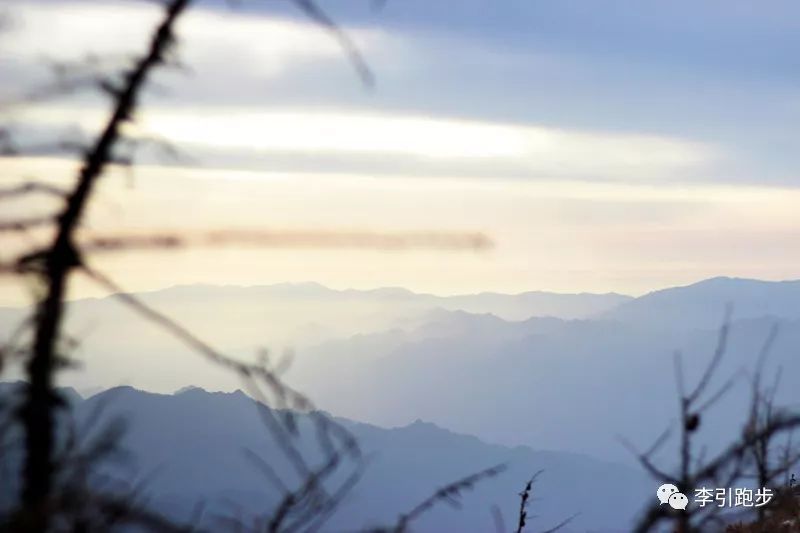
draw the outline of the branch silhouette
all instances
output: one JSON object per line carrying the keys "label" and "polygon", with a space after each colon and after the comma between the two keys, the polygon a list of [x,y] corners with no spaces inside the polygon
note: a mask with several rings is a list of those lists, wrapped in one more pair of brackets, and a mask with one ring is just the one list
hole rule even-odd
{"label": "branch silhouette", "polygon": [[[191,0],[169,0],[151,36],[145,54],[132,60],[119,77],[98,74],[96,59],[87,58],[87,70],[71,77],[68,66],[55,65],[56,83],[28,94],[22,103],[34,103],[87,88],[97,89],[112,100],[112,111],[96,139],[84,146],[69,139],[52,145],[20,146],[13,143],[8,129],[0,130],[0,146],[4,154],[45,153],[53,148],[80,152],[82,163],[73,188],[63,189],[35,181],[0,189],[0,200],[23,198],[36,194],[54,196],[64,202],[56,215],[0,221],[0,232],[25,232],[33,228],[52,227],[54,235],[48,245],[23,254],[12,263],[0,263],[0,272],[35,276],[44,289],[33,316],[19,330],[31,330],[32,342],[26,367],[27,381],[19,413],[24,441],[21,506],[8,524],[11,529],[30,533],[50,530],[62,513],[70,514],[76,528],[88,527],[90,511],[97,527],[125,522],[161,532],[186,529],[161,518],[133,500],[135,491],[123,497],[90,490],[86,476],[92,461],[109,455],[121,434],[113,425],[97,445],[83,448],[73,429],[68,433],[69,455],[56,452],[57,416],[65,403],[54,386],[54,376],[66,360],[59,347],[65,336],[63,323],[67,286],[73,274],[80,271],[115,294],[117,299],[166,331],[205,358],[240,376],[255,401],[260,419],[301,482],[295,487],[269,476],[272,483],[283,489],[282,499],[266,518],[267,530],[275,532],[318,529],[360,478],[364,465],[357,441],[346,429],[316,409],[304,395],[286,385],[265,362],[245,363],[222,353],[183,326],[129,294],[108,277],[90,267],[86,257],[89,252],[186,245],[185,236],[97,237],[86,241],[78,233],[98,183],[110,165],[133,166],[133,152],[119,155],[120,147],[134,150],[145,141],[163,146],[166,154],[175,154],[171,146],[160,140],[130,140],[123,136],[122,125],[133,120],[143,91],[155,69],[176,64],[170,54],[175,44],[175,24],[191,4]],[[340,246],[342,238],[355,245],[381,246],[482,247],[490,243],[483,235],[437,234],[380,235],[367,233],[346,235],[293,235],[292,240],[327,239]],[[327,30],[340,45],[365,86],[375,83],[370,68],[349,36],[312,0],[289,0],[314,22]],[[297,413],[302,413],[314,423],[318,444],[325,458],[321,465],[311,464],[298,447]],[[491,469],[448,486],[437,494],[449,497],[497,471]],[[346,460],[356,464],[342,482],[333,479]],[[19,351],[16,337],[0,352],[1,360]],[[405,516],[405,524],[434,504],[436,497]],[[219,232],[206,236],[216,245],[234,237]],[[66,488],[55,477],[70,472]],[[233,236],[252,240],[259,236],[253,233]],[[276,235],[267,235],[266,239],[275,242]],[[270,471],[264,462],[261,470]]]}
{"label": "branch silhouette", "polygon": [[56,348],[63,316],[64,300],[69,274],[83,262],[74,242],[74,234],[79,225],[96,183],[110,160],[113,146],[120,135],[120,125],[131,119],[136,107],[139,94],[152,70],[163,61],[164,55],[174,41],[174,24],[189,4],[189,0],[175,0],[168,5],[163,19],[154,33],[147,52],[125,76],[125,84],[116,97],[113,111],[100,136],[85,158],[75,188],[68,194],[65,207],[59,215],[56,235],[49,248],[20,259],[21,264],[35,260],[40,263],[39,272],[47,291],[37,306],[33,349],[27,368],[28,390],[21,412],[26,442],[26,454],[24,468],[24,485],[22,497],[24,508],[23,522],[29,531],[46,531],[50,527],[47,506],[51,494],[53,478],[54,414],[58,399],[53,384],[57,353]]}
{"label": "branch silhouette", "polygon": [[[795,451],[786,451],[785,459],[768,469],[764,466],[772,443],[779,435],[795,430],[800,424],[800,415],[773,411],[771,402],[774,397],[774,389],[763,391],[760,378],[767,354],[772,346],[776,332],[773,327],[764,343],[757,361],[756,375],[751,384],[750,411],[740,436],[712,458],[706,458],[704,451],[697,455],[695,443],[698,430],[707,414],[707,410],[729,391],[736,376],[728,380],[715,391],[709,392],[712,380],[717,371],[727,349],[730,332],[731,310],[729,306],[719,332],[716,347],[696,386],[690,391],[686,390],[681,355],[675,355],[675,377],[678,397],[680,425],[677,474],[670,474],[666,469],[657,467],[651,457],[665,443],[671,432],[669,427],[646,452],[638,452],[628,442],[622,441],[636,457],[642,467],[659,483],[668,483],[677,486],[679,491],[685,494],[701,486],[731,487],[739,480],[752,476],[750,469],[755,457],[756,477],[764,488],[794,465],[800,457]],[[669,506],[654,504],[647,507],[635,526],[634,532],[645,533],[656,530],[662,522],[672,522],[679,533],[703,532],[712,523],[723,524],[719,506],[690,506],[683,511],[672,513]]]}

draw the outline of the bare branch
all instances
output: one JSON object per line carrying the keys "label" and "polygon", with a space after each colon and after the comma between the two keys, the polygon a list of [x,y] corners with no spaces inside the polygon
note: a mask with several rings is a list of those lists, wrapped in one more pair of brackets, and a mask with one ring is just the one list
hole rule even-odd
{"label": "bare branch", "polygon": [[53,385],[54,373],[57,363],[56,345],[61,325],[67,280],[71,271],[81,263],[79,251],[74,247],[74,233],[80,223],[95,186],[111,158],[113,147],[119,137],[122,124],[131,118],[136,107],[138,96],[151,71],[161,63],[166,51],[173,42],[173,25],[188,5],[189,0],[172,0],[166,7],[165,14],[154,32],[148,50],[130,71],[125,74],[123,88],[114,102],[113,111],[99,137],[85,157],[75,187],[67,199],[66,206],[59,217],[57,233],[50,247],[42,252],[43,266],[41,274],[46,286],[45,295],[38,304],[36,328],[32,353],[27,369],[30,386],[21,414],[24,424],[27,454],[25,459],[23,501],[26,508],[37,518],[30,530],[41,531],[49,530],[49,515],[44,511],[51,494],[53,475],[52,463],[54,436],[53,426],[56,394]]}
{"label": "bare branch", "polygon": [[23,219],[0,221],[0,233],[7,232],[24,232],[36,228],[49,225],[56,222],[56,218],[52,216],[43,216],[37,217]]}
{"label": "bare branch", "polygon": [[699,382],[695,388],[686,398],[688,403],[693,403],[703,393],[720,362],[727,348],[727,343],[729,335],[732,308],[729,304],[726,308],[724,319],[719,331],[718,340],[714,354]]}
{"label": "bare branch", "polygon": [[518,517],[518,522],[517,533],[522,533],[526,525],[527,519],[527,509],[532,488],[534,482],[543,471],[544,470],[539,470],[532,476],[521,493],[519,494],[520,498],[520,503]]}
{"label": "bare branch", "polygon": [[401,515],[395,525],[389,528],[379,528],[371,530],[372,533],[401,533],[405,532],[410,524],[439,503],[445,502],[454,506],[454,498],[459,496],[463,491],[471,489],[479,482],[487,478],[494,477],[505,471],[506,465],[498,465],[463,478],[444,486],[439,489],[408,512]]}
{"label": "bare branch", "polygon": [[15,186],[6,188],[0,188],[0,200],[25,196],[30,194],[39,193],[57,197],[62,199],[67,197],[67,191],[49,184],[35,181],[28,181]]}
{"label": "bare branch", "polygon": [[[641,453],[628,441],[620,437],[621,442],[637,459],[642,466],[654,479],[663,480],[674,484],[678,483],[678,479],[657,468],[650,458],[652,451],[648,453]],[[665,441],[669,433],[666,430],[662,435],[650,449],[654,451],[657,448]]]}
{"label": "bare branch", "polygon": [[559,530],[566,526],[574,520],[580,514],[577,513],[564,520],[552,528],[546,530],[540,533],[554,533]]}
{"label": "bare branch", "polygon": [[344,31],[312,0],[292,0],[307,16],[328,30],[345,52],[365,86],[370,87],[374,86],[374,77],[367,63],[356,45]]}
{"label": "bare branch", "polygon": [[325,230],[216,230],[191,234],[184,232],[162,232],[143,234],[113,235],[96,235],[79,239],[81,249],[87,252],[114,252],[119,251],[185,248],[195,246],[224,246],[235,245],[265,248],[314,248],[337,249],[341,248],[395,250],[417,249],[470,250],[478,251],[490,248],[494,245],[488,237],[480,233],[448,232],[369,232]]}

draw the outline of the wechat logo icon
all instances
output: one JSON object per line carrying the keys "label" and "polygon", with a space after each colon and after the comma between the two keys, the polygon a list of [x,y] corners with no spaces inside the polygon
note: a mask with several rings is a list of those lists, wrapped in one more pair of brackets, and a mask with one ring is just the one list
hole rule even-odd
{"label": "wechat logo icon", "polygon": [[657,496],[661,505],[668,504],[674,509],[679,510],[685,510],[688,504],[688,499],[684,494],[680,493],[677,487],[671,484],[664,484],[657,489]]}

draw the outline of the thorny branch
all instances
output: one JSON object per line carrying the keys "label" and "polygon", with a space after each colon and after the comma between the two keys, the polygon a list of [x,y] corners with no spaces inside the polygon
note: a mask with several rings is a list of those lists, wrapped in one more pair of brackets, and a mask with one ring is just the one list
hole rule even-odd
{"label": "thorny branch", "polygon": [[[287,490],[269,522],[270,532],[318,528],[360,476],[360,466],[336,487],[325,486],[344,458],[359,460],[360,451],[352,434],[316,410],[304,396],[283,384],[275,373],[264,364],[247,364],[226,356],[182,326],[121,290],[113,281],[87,266],[77,233],[97,184],[110,164],[131,164],[131,159],[114,153],[125,141],[121,126],[132,121],[141,93],[153,70],[170,62],[168,55],[175,42],[174,25],[190,4],[190,0],[170,0],[149,42],[148,50],[115,78],[103,77],[92,71],[70,79],[62,68],[55,68],[59,83],[29,94],[29,103],[88,87],[98,88],[112,99],[112,112],[94,142],[86,147],[69,142],[59,143],[59,148],[80,151],[83,163],[71,191],[35,182],[0,190],[0,200],[42,193],[58,197],[65,203],[57,216],[0,222],[0,231],[24,231],[33,227],[52,225],[55,233],[49,245],[19,257],[13,264],[0,264],[0,271],[36,275],[45,289],[31,321],[32,345],[26,369],[28,381],[19,415],[23,428],[25,454],[22,479],[22,505],[18,514],[12,518],[15,530],[36,532],[49,530],[55,517],[50,512],[74,504],[76,498],[85,503],[90,502],[113,520],[125,514],[145,527],[160,530],[176,530],[172,524],[119,498],[92,493],[85,481],[67,491],[56,490],[54,473],[65,465],[63,456],[56,452],[56,415],[63,402],[54,387],[54,375],[60,364],[59,343],[63,335],[64,300],[70,276],[78,268],[117,293],[120,300],[191,347],[194,351],[241,376],[253,397],[260,402],[259,413],[303,483],[295,490]],[[373,84],[373,75],[354,43],[312,0],[289,0],[317,23],[326,28],[342,46],[365,85]],[[447,485],[399,519],[394,531],[403,531],[409,523],[441,501],[449,501],[484,478],[498,474],[504,467],[495,467]],[[290,440],[298,434],[294,411],[304,411],[315,424],[319,443],[326,457],[322,465],[311,466]],[[19,155],[23,149],[12,144],[8,130],[1,130],[0,146],[6,155]],[[82,474],[87,472],[89,456],[106,454],[107,448],[98,448],[74,457]],[[469,236],[468,245],[481,246],[487,242],[483,236]],[[267,390],[279,409],[268,408]],[[110,441],[119,435],[111,432]]]}
{"label": "thorny branch", "polygon": [[[21,413],[26,442],[23,497],[24,511],[22,520],[30,531],[46,531],[49,526],[49,518],[46,510],[51,493],[53,476],[54,412],[58,400],[53,385],[56,356],[56,344],[60,333],[67,282],[70,272],[82,262],[80,255],[74,244],[74,233],[79,225],[96,183],[109,161],[122,124],[131,119],[140,93],[152,69],[162,62],[165,52],[174,42],[173,27],[177,19],[188,5],[189,0],[175,0],[167,6],[165,16],[153,35],[148,51],[125,76],[125,85],[117,96],[112,114],[98,139],[85,158],[75,187],[69,195],[64,209],[59,216],[56,236],[49,248],[35,255],[42,263],[41,278],[47,289],[37,308],[33,348],[27,368],[29,387]],[[19,261],[30,260],[30,256]]]}
{"label": "thorny branch", "polygon": [[[527,510],[532,498],[532,494],[533,486],[537,478],[542,474],[543,470],[538,470],[526,484],[522,492],[519,494],[520,498],[517,527],[516,533],[524,533],[529,518]],[[569,524],[577,515],[577,514],[566,519],[549,529],[543,531],[540,533],[554,533]]]}

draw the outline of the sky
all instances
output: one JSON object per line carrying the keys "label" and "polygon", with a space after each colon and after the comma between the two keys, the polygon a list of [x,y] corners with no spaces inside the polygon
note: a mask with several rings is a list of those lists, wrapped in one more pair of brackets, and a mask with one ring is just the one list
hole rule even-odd
{"label": "sky", "polygon": [[[534,290],[641,293],[719,275],[776,279],[799,279],[800,121],[799,77],[800,5],[792,1],[503,0],[391,1],[378,10],[373,2],[320,1],[356,45],[374,74],[374,87],[365,86],[334,37],[283,2],[198,2],[179,25],[177,54],[185,68],[159,71],[128,134],[133,138],[166,138],[180,150],[176,160],[152,147],[141,150],[135,171],[109,173],[87,222],[87,232],[251,230],[288,234],[451,234],[484,236],[488,246],[438,249],[427,246],[388,250],[348,245],[196,246],[180,251],[96,255],[91,260],[132,290],[154,289],[183,283],[260,284],[314,280],[337,288],[395,286],[441,294]],[[103,122],[109,103],[90,91],[22,103],[52,82],[51,63],[67,61],[85,68],[89,57],[107,69],[142,51],[160,10],[153,2],[10,1],[0,37],[0,117],[24,145],[90,137]],[[75,174],[74,163],[51,151],[34,156],[0,159],[0,181],[11,184],[30,176],[62,181]],[[0,279],[0,305],[20,302],[30,288]],[[4,236],[0,260],[22,248],[43,237]],[[36,203],[0,208],[0,217],[49,208]],[[73,286],[73,296],[96,295],[98,290],[82,279]]]}

